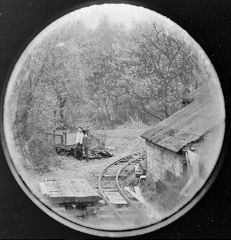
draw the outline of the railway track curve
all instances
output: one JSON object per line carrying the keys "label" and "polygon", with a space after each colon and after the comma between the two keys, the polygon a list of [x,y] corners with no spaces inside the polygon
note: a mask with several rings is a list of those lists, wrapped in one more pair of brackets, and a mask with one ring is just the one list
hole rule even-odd
{"label": "railway track curve", "polygon": [[146,218],[142,209],[141,203],[135,199],[130,195],[126,193],[120,183],[125,177],[122,173],[128,166],[133,166],[139,162],[142,158],[141,153],[134,153],[123,157],[108,165],[104,168],[99,176],[98,181],[98,188],[101,195],[107,205],[110,209],[116,219],[125,219],[130,217],[145,220]]}

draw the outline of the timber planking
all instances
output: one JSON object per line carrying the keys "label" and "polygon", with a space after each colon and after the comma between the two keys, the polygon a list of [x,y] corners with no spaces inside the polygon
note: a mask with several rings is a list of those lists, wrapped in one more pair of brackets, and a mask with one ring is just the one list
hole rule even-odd
{"label": "timber planking", "polygon": [[69,179],[65,178],[60,178],[62,179],[48,179],[44,180],[45,185],[47,189],[46,190],[45,192],[48,192],[48,196],[51,201],[55,203],[75,202],[79,203],[84,202],[91,202],[98,201],[100,198],[98,193],[97,190],[93,189],[87,181],[86,179],[82,178]]}
{"label": "timber planking", "polygon": [[219,107],[211,93],[215,92],[206,85],[198,89],[197,89],[193,95],[195,99],[189,104],[161,122],[152,128],[143,133],[141,136],[142,137],[147,140],[164,148],[166,148],[172,151],[177,152],[183,148],[187,144],[198,139],[202,136],[207,132],[215,127],[222,122],[223,118],[222,114],[219,114]]}

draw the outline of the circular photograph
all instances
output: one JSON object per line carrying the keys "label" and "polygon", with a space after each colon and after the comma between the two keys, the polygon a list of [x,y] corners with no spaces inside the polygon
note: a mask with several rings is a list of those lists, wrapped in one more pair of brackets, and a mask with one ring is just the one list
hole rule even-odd
{"label": "circular photograph", "polygon": [[2,140],[10,169],[20,186],[36,205],[56,220],[76,230],[96,235],[116,237],[137,235],[156,230],[175,220],[192,208],[205,192],[214,173],[223,142],[225,126],[225,112],[223,95],[218,77],[210,61],[200,46],[186,31],[166,17],[142,7],[125,4],[102,4],[82,8],[69,13],[53,22],[34,38],[21,55],[13,69],[6,87],[2,120],[3,133]]}

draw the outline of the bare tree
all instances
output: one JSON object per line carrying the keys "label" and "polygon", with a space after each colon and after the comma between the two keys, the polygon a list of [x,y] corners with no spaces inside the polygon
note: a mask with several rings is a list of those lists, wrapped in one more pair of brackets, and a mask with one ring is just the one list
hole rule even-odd
{"label": "bare tree", "polygon": [[[184,41],[179,40],[166,33],[163,29],[159,28],[153,23],[145,28],[138,27],[130,34],[129,38],[133,45],[131,48],[127,48],[126,54],[130,56],[130,77],[126,78],[127,83],[128,83],[135,98],[139,100],[140,106],[143,111],[160,119],[167,117],[181,107],[181,102],[184,94],[191,91],[197,83],[198,73],[198,65],[197,58],[193,51],[191,46],[187,45]],[[156,102],[155,106],[148,104],[154,101]],[[142,83],[143,87],[141,89],[137,83]]]}

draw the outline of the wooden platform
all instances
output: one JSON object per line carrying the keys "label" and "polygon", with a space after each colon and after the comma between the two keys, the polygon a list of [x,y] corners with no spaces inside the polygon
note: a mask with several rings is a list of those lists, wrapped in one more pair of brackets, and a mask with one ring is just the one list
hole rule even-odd
{"label": "wooden platform", "polygon": [[108,199],[110,203],[118,205],[127,205],[127,201],[123,198],[119,192],[113,191],[115,192],[107,191],[109,192],[105,192],[105,194]]}
{"label": "wooden platform", "polygon": [[98,193],[97,190],[93,189],[90,185],[85,178],[76,178],[72,179],[72,178],[68,179],[66,178],[64,179],[45,179],[43,183],[42,181],[40,184],[40,189],[43,195],[49,198],[52,202],[57,203],[74,203],[95,202],[99,200],[100,198]]}

